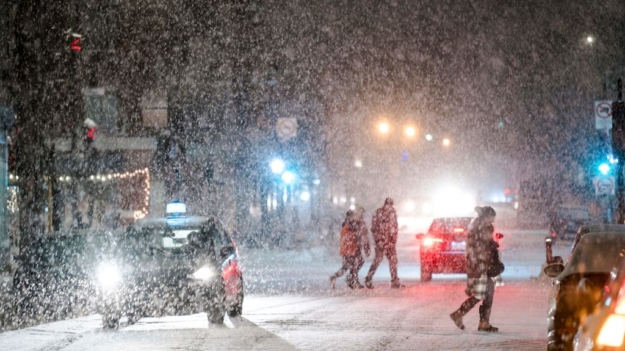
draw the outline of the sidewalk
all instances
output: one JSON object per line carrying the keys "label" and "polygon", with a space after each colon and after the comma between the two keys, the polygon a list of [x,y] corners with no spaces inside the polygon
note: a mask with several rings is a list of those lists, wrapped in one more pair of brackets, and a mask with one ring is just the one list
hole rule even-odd
{"label": "sidewalk", "polygon": [[80,334],[102,328],[101,319],[99,315],[91,315],[91,316],[44,324],[23,329],[0,333],[0,343],[3,349],[15,351],[46,350],[57,350],[70,343],[81,336]]}
{"label": "sidewalk", "polygon": [[13,329],[11,325],[13,315],[14,311],[14,301],[13,297],[11,293],[11,286],[12,280],[9,274],[0,274],[0,331]]}

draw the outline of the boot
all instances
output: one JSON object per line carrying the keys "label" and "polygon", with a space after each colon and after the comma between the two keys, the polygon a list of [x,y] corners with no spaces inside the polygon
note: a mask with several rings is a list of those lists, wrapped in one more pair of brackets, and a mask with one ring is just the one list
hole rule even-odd
{"label": "boot", "polygon": [[399,281],[391,283],[391,288],[397,289],[401,289],[405,288],[405,285],[402,284]]}
{"label": "boot", "polygon": [[374,289],[374,285],[373,287],[372,282],[371,280],[365,280],[365,287],[369,289]]}
{"label": "boot", "polygon": [[485,320],[481,319],[479,324],[478,327],[478,331],[489,332],[498,332],[498,328],[491,325],[490,324],[488,320]]}
{"label": "boot", "polygon": [[466,328],[465,327],[462,320],[463,313],[459,310],[458,310],[449,315],[451,316],[450,317],[455,324],[459,329],[463,330]]}
{"label": "boot", "polygon": [[493,327],[495,326],[490,325],[489,321],[490,313],[490,308],[485,308],[482,304],[479,308],[480,320],[480,322],[478,326],[478,331],[491,332],[497,332],[499,328]]}
{"label": "boot", "polygon": [[331,289],[335,289],[336,278],[337,280],[336,276],[332,276],[329,278],[330,284]]}

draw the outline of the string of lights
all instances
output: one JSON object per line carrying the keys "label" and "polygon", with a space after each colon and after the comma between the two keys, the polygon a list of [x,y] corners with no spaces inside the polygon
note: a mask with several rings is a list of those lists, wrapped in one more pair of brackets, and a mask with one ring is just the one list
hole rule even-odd
{"label": "string of lights", "polygon": [[[131,179],[137,177],[144,177],[143,185],[144,195],[143,204],[140,210],[134,212],[134,218],[139,219],[148,215],[149,211],[150,189],[150,176],[148,168],[141,169],[122,173],[100,174],[92,175],[86,178],[87,179],[96,182],[103,182],[126,179]],[[60,176],[58,181],[64,182],[68,182],[72,181],[72,177],[68,176]],[[11,174],[9,176],[9,180],[19,180],[19,176]]]}

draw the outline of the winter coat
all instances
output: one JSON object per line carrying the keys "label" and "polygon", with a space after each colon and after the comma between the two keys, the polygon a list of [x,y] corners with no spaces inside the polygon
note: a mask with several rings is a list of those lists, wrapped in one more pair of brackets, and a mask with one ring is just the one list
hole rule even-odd
{"label": "winter coat", "polygon": [[354,256],[359,249],[358,244],[358,234],[356,226],[354,221],[347,221],[343,226],[340,237],[340,256]]}
{"label": "winter coat", "polygon": [[394,208],[390,205],[385,205],[384,207],[377,209],[373,217],[371,228],[375,244],[380,248],[386,248],[389,246],[394,247],[397,241],[398,231],[397,216]]}
{"label": "winter coat", "polygon": [[467,239],[466,253],[467,265],[467,287],[466,291],[467,295],[475,297],[481,301],[485,296],[488,279],[487,272],[492,260],[492,233],[495,231],[492,225],[484,222],[480,217],[473,220],[469,226],[469,231]]}
{"label": "winter coat", "polygon": [[356,218],[356,226],[358,250],[361,251],[364,249],[367,254],[370,251],[368,239],[368,229],[365,220],[361,217]]}

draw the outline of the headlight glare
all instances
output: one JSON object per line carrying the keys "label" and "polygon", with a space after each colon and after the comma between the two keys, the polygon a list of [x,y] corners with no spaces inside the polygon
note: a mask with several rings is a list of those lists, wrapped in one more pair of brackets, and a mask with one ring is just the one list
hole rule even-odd
{"label": "headlight glare", "polygon": [[97,274],[97,278],[100,285],[103,289],[108,290],[115,288],[121,280],[121,275],[117,266],[113,264],[109,263],[102,263],[98,268]]}
{"label": "headlight glare", "polygon": [[198,280],[207,281],[212,279],[215,275],[215,271],[212,269],[208,267],[203,267],[199,269],[192,275],[194,279]]}

